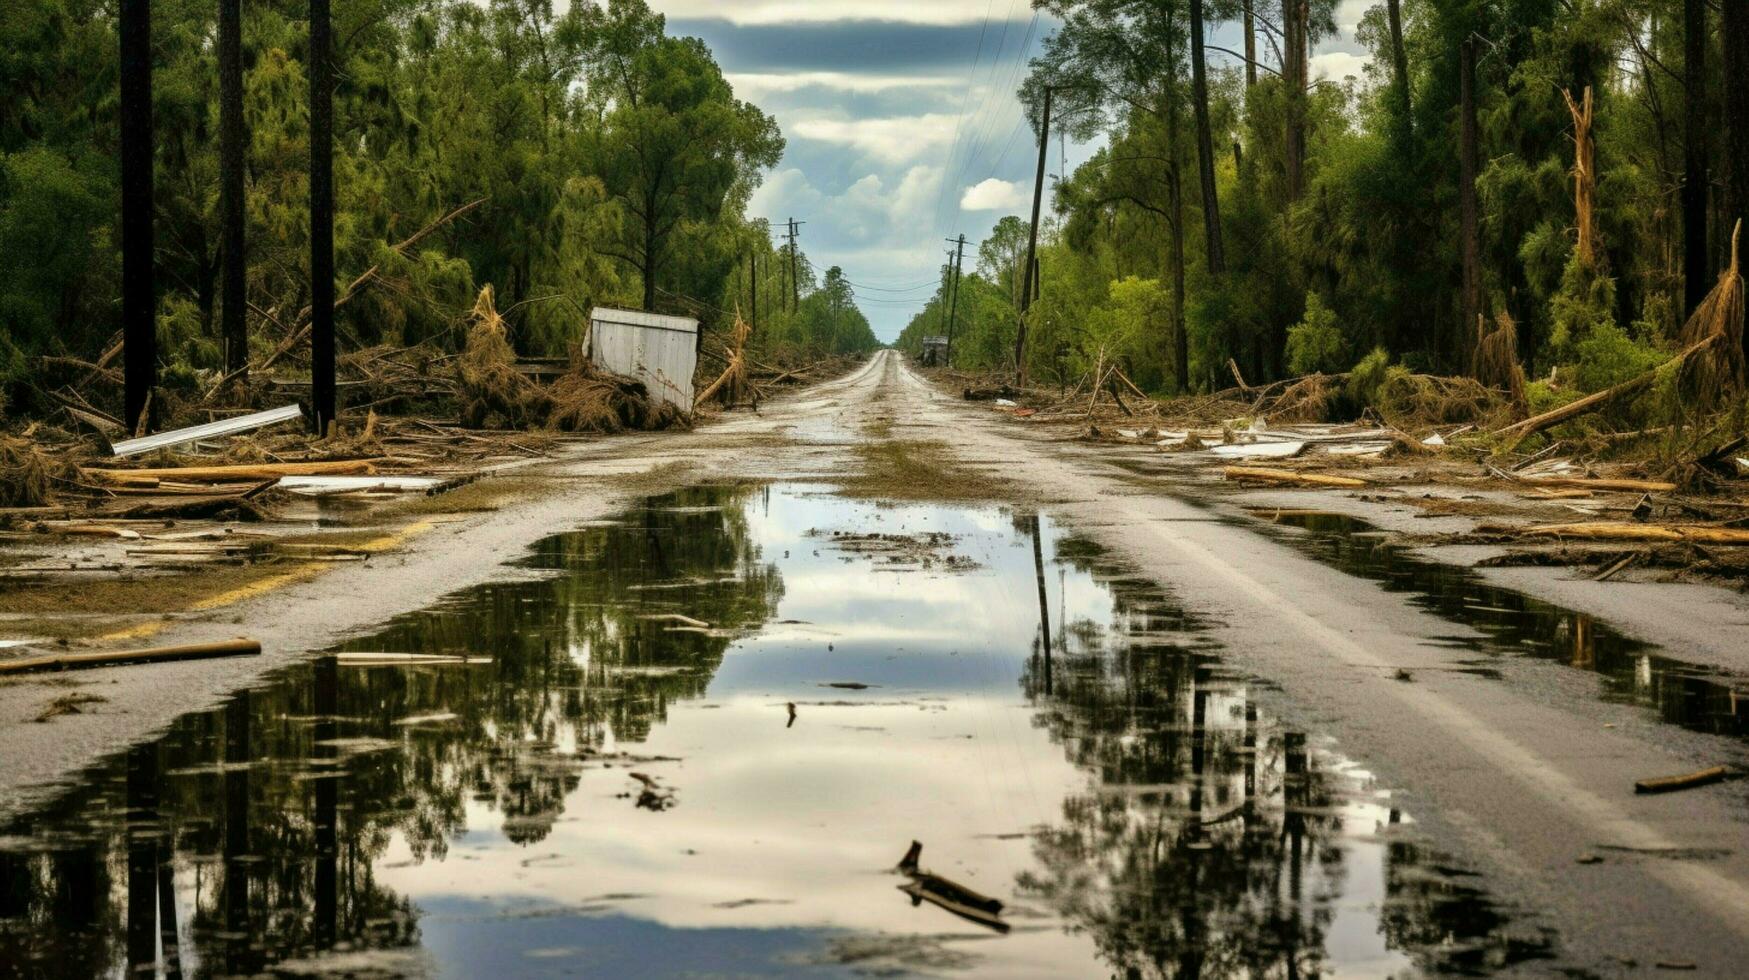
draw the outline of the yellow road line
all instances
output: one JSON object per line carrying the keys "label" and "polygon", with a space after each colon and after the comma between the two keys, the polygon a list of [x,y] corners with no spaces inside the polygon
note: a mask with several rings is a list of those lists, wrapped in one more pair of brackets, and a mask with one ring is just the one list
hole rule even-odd
{"label": "yellow road line", "polygon": [[[190,604],[188,612],[210,611],[264,595],[286,586],[314,579],[330,567],[328,562],[307,562],[284,571],[207,597]],[[421,520],[409,524],[400,529],[354,546],[355,550],[376,554],[385,552],[436,526],[433,520]],[[157,619],[98,636],[99,643],[143,639],[159,633],[169,625],[169,620]]]}

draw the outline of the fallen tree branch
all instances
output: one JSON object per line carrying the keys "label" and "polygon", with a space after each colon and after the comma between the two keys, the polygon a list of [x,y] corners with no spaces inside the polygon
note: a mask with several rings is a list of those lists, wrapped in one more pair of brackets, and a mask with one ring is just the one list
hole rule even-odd
{"label": "fallen tree branch", "polygon": [[215,643],[184,645],[133,650],[66,654],[4,661],[0,661],[0,675],[18,674],[59,670],[91,668],[115,664],[145,663],[261,654],[260,642],[240,639]]}
{"label": "fallen tree branch", "polygon": [[1338,488],[1363,488],[1369,485],[1366,481],[1354,478],[1270,468],[1230,466],[1224,469],[1224,477],[1229,480],[1245,480],[1272,483]]}
{"label": "fallen tree branch", "polygon": [[1679,365],[1717,341],[1717,334],[1706,338],[1680,351],[1668,362],[1627,381],[1584,397],[1568,404],[1489,433],[1492,437],[1509,439],[1508,450],[1527,437],[1572,419],[1601,409],[1624,397],[1634,394],[1650,386],[1661,372],[1674,364]]}

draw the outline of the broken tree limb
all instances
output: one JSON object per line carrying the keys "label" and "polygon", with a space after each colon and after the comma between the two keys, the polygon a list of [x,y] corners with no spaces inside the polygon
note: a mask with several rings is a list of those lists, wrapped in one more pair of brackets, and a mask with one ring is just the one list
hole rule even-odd
{"label": "broken tree limb", "polygon": [[1560,488],[1583,490],[1610,490],[1649,493],[1656,492],[1669,492],[1677,489],[1677,485],[1671,482],[1615,478],[1538,477],[1520,479],[1520,483],[1535,487]]}
{"label": "broken tree limb", "polygon": [[1366,481],[1354,478],[1269,468],[1231,466],[1224,469],[1224,477],[1229,480],[1246,480],[1271,483],[1337,488],[1363,488],[1369,485]]}
{"label": "broken tree limb", "polygon": [[1723,765],[1685,774],[1640,780],[1635,783],[1635,793],[1640,794],[1649,794],[1669,792],[1693,788],[1724,780],[1729,774],[1729,769]]}
{"label": "broken tree limb", "polygon": [[1636,393],[1650,386],[1661,372],[1673,364],[1681,364],[1690,357],[1712,345],[1719,338],[1714,334],[1678,352],[1669,362],[1627,381],[1579,399],[1566,405],[1494,431],[1490,436],[1509,439],[1509,448],[1527,437],[1572,419],[1598,410],[1622,398]]}
{"label": "broken tree limb", "polygon": [[1706,525],[1660,525],[1619,522],[1579,522],[1573,523],[1515,528],[1491,528],[1495,531],[1526,537],[1542,537],[1606,541],[1661,542],[1680,542],[1725,545],[1749,545],[1749,529],[1731,528]]}
{"label": "broken tree limb", "polygon": [[368,475],[374,473],[373,460],[359,459],[300,463],[249,464],[129,469],[124,470],[87,468],[80,471],[86,476],[104,482],[126,485],[151,485],[148,481],[167,479],[198,482],[222,482],[228,480],[265,480],[291,476],[338,475]]}
{"label": "broken tree limb", "polygon": [[[265,371],[292,350],[307,336],[312,320],[312,311],[307,306],[299,313],[291,334],[258,365],[248,366],[224,376],[209,390],[208,397],[235,379],[252,371]],[[484,203],[488,199],[480,198],[450,211],[392,247],[395,252],[403,254],[443,226]],[[381,265],[373,265],[350,283],[346,290],[334,302],[333,307],[337,310],[354,298],[356,294],[374,279]]]}
{"label": "broken tree limb", "polygon": [[239,639],[228,641],[130,650],[67,654],[5,661],[0,661],[0,675],[7,675],[73,669],[82,669],[114,665],[259,655],[261,651],[260,643],[252,640]]}

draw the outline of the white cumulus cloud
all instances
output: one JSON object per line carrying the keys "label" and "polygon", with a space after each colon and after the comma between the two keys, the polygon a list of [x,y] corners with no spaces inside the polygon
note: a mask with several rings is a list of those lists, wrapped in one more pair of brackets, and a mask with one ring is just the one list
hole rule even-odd
{"label": "white cumulus cloud", "polygon": [[652,7],[673,18],[721,18],[737,25],[761,25],[876,20],[942,26],[980,23],[990,12],[989,0],[653,0]]}
{"label": "white cumulus cloud", "polygon": [[823,118],[801,119],[784,127],[791,137],[846,146],[888,164],[905,163],[935,154],[939,148],[952,141],[957,116],[945,113],[932,113],[917,116],[857,119]]}
{"label": "white cumulus cloud", "polygon": [[1017,211],[1030,206],[1030,199],[1025,189],[1016,182],[1007,181],[992,177],[965,189],[960,201],[960,208],[965,211]]}

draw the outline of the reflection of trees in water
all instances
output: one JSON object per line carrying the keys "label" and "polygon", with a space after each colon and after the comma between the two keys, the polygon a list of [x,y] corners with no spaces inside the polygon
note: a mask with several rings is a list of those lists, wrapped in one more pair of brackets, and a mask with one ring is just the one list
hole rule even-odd
{"label": "reflection of trees in water", "polygon": [[[1130,976],[1303,976],[1327,971],[1325,940],[1344,881],[1340,776],[1320,771],[1301,734],[1280,731],[1262,717],[1245,684],[1218,676],[1211,647],[1196,640],[1197,623],[1138,581],[1113,581],[1114,607],[1109,624],[1084,618],[1060,626],[1047,662],[1040,641],[1021,683],[1037,717],[1073,763],[1094,776],[1087,790],[1064,801],[1062,822],[1036,834],[1037,870],[1022,877],[1021,885],[1055,907],[1072,928],[1089,933],[1115,974]],[[1391,947],[1423,953],[1456,937],[1474,937],[1479,961],[1442,954],[1433,969],[1515,961],[1536,953],[1498,934],[1504,921],[1478,891],[1454,885],[1448,873],[1423,867],[1424,857],[1412,845],[1392,843],[1386,856],[1386,938]],[[1096,574],[1109,572],[1090,543],[1071,538],[1059,543],[1057,559]]]}
{"label": "reflection of trees in water", "polygon": [[[465,828],[465,805],[473,800],[500,812],[506,837],[522,844],[544,839],[580,778],[584,753],[644,739],[673,703],[702,695],[730,642],[729,636],[650,617],[671,612],[731,628],[768,619],[783,591],[776,567],[762,563],[738,505],[745,494],[700,488],[634,510],[625,524],[558,535],[542,543],[529,565],[552,575],[482,587],[391,623],[378,634],[343,645],[346,651],[477,654],[493,661],[469,666],[350,668],[329,659],[293,667],[269,688],[241,694],[221,710],[186,716],[161,740],[98,769],[83,788],[4,832],[34,838],[35,851],[0,851],[0,961],[71,976],[107,972],[150,952],[155,932],[175,914],[175,903],[153,908],[174,870],[185,903],[193,889],[191,928],[202,973],[248,971],[345,943],[360,950],[404,946],[417,940],[412,904],[377,884],[373,868],[397,835],[416,860],[444,855],[449,839]],[[665,510],[722,504],[725,510]]]}

